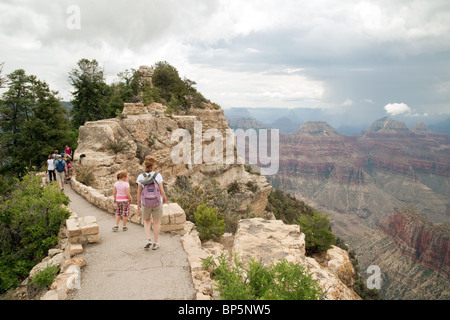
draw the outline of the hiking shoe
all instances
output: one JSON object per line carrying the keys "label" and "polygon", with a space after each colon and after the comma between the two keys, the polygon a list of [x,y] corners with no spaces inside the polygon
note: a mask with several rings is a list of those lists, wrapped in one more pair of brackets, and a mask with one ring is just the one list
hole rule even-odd
{"label": "hiking shoe", "polygon": [[149,247],[153,244],[152,243],[151,241],[147,239],[146,242],[145,246],[143,247],[146,249],[151,248]]}
{"label": "hiking shoe", "polygon": [[156,250],[159,249],[160,246],[159,243],[154,243],[152,249],[152,250]]}

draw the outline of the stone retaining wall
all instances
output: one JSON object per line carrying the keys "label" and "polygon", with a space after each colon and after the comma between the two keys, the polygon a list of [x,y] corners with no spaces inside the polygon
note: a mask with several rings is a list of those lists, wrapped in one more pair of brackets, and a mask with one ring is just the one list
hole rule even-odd
{"label": "stone retaining wall", "polygon": [[[186,223],[186,216],[184,210],[176,203],[163,204],[163,216],[161,219],[161,225],[160,232],[166,232],[175,231],[183,235]],[[75,191],[82,196],[89,202],[98,207],[103,209],[111,214],[115,214],[116,210],[113,200],[113,196],[108,197],[102,194],[97,190],[91,187],[87,186],[76,180],[75,175],[71,179],[71,185],[74,191]],[[143,225],[142,216],[138,210],[137,205],[131,204],[130,211],[129,221]]]}

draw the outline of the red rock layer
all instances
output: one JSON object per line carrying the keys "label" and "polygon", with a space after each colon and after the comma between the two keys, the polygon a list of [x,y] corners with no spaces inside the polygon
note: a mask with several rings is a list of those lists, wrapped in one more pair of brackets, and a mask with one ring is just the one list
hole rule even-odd
{"label": "red rock layer", "polygon": [[448,224],[444,225],[432,225],[425,217],[415,213],[410,213],[405,210],[399,211],[390,216],[379,225],[379,229],[393,240],[402,253],[425,266],[432,269],[448,278],[450,277],[450,227]]}

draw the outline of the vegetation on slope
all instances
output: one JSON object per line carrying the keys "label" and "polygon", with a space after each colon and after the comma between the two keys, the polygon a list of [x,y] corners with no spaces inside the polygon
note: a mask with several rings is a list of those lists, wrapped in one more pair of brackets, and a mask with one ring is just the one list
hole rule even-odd
{"label": "vegetation on slope", "polygon": [[30,270],[46,256],[48,251],[57,244],[59,239],[58,234],[61,227],[70,214],[62,205],[68,205],[69,201],[68,197],[60,191],[56,182],[41,188],[41,178],[34,173],[30,173],[24,176],[22,180],[16,179],[9,190],[0,196],[0,294],[19,285],[21,281],[28,276]]}

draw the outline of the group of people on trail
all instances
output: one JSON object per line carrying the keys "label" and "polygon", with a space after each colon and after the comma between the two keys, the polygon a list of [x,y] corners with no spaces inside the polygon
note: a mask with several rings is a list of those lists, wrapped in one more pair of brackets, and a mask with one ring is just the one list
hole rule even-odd
{"label": "group of people on trail", "polygon": [[[158,240],[160,229],[160,221],[163,215],[163,206],[167,201],[163,185],[163,178],[161,174],[156,172],[156,159],[151,156],[146,156],[144,163],[145,172],[139,175],[136,181],[138,185],[137,194],[138,212],[143,215],[145,237],[146,237],[144,248],[149,250],[150,246],[154,250],[159,249],[160,245]],[[127,231],[127,221],[130,214],[130,207],[132,200],[130,189],[128,172],[124,171],[117,174],[117,180],[113,186],[114,203],[116,204],[115,223],[113,227],[113,231],[118,231],[121,217],[122,217],[123,231]],[[153,233],[154,237],[152,242],[150,232],[153,224]]]}
{"label": "group of people on trail", "polygon": [[64,189],[64,185],[65,181],[70,179],[70,175],[72,168],[70,161],[73,156],[73,150],[67,145],[66,145],[63,153],[59,153],[57,149],[54,149],[53,154],[48,155],[47,164],[47,169],[49,177],[49,182],[56,181],[62,192]]}

